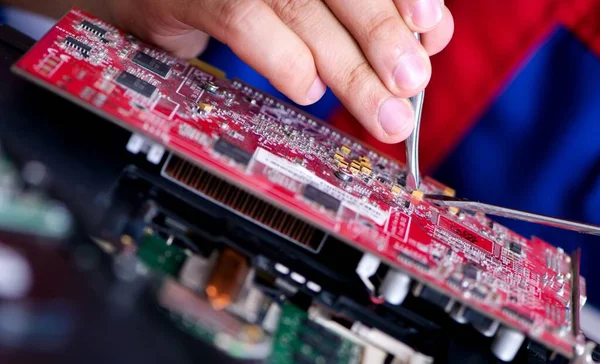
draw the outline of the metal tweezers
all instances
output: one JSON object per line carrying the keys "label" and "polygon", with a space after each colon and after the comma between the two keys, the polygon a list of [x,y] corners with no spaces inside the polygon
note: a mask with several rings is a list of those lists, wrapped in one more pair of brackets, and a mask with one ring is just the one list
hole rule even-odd
{"label": "metal tweezers", "polygon": [[[410,98],[410,101],[414,111],[415,119],[415,124],[412,132],[405,142],[406,150],[406,162],[407,170],[406,187],[410,190],[417,190],[420,186],[419,157],[418,153],[419,139],[419,135],[424,97],[424,90],[415,96]],[[419,33],[415,33],[417,40],[420,41],[420,37]]]}
{"label": "metal tweezers", "polygon": [[[493,205],[452,197],[440,195],[425,195],[425,199],[440,206],[447,207],[453,207],[496,216],[520,220],[588,234],[596,235],[600,236],[600,226],[567,220]],[[415,125],[412,132],[405,142],[406,148],[406,155],[407,171],[406,186],[410,191],[419,189],[420,185],[419,158],[418,150],[419,142],[419,135],[424,97],[424,91],[409,99],[414,110],[415,120]],[[415,36],[420,42],[420,35],[415,32]]]}

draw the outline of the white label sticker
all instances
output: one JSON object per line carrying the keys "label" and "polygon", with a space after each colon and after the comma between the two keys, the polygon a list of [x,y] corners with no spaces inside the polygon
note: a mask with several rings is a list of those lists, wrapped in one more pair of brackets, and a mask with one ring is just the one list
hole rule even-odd
{"label": "white label sticker", "polygon": [[341,201],[343,206],[359,214],[369,218],[379,225],[383,225],[388,217],[386,212],[379,208],[345,191],[318,177],[302,166],[289,161],[270,152],[262,148],[257,148],[254,157],[255,161],[271,167],[279,172],[288,176],[305,184],[309,184]]}

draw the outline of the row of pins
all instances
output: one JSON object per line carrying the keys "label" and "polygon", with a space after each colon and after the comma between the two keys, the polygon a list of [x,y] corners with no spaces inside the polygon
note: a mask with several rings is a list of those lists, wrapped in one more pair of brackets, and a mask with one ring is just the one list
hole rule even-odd
{"label": "row of pins", "polygon": [[316,229],[308,224],[288,213],[262,200],[182,159],[173,157],[166,169],[166,173],[171,177],[210,198],[274,230],[300,244],[312,249],[318,248],[320,242],[315,240]]}

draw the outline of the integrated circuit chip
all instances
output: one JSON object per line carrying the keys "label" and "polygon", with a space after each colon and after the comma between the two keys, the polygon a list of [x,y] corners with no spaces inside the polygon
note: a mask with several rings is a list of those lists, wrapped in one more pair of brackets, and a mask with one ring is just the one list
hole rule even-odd
{"label": "integrated circuit chip", "polygon": [[304,190],[303,196],[308,200],[316,203],[320,205],[326,209],[335,212],[339,210],[341,204],[340,200],[318,189],[312,185],[307,185]]}
{"label": "integrated circuit chip", "polygon": [[144,96],[149,98],[153,95],[157,88],[153,85],[126,71],[122,71],[116,79],[116,82],[123,86],[136,92]]}
{"label": "integrated circuit chip", "polygon": [[64,43],[69,47],[73,48],[77,50],[81,53],[83,57],[88,58],[93,48],[90,46],[70,36],[69,36],[65,39]]}
{"label": "integrated circuit chip", "polygon": [[421,260],[416,259],[409,255],[403,252],[399,253],[399,257],[406,260],[421,269],[426,271],[430,269],[429,265],[420,261]]}
{"label": "integrated circuit chip", "polygon": [[108,31],[94,24],[87,20],[85,20],[81,23],[81,27],[86,30],[100,37],[104,37],[106,34],[107,32]]}
{"label": "integrated circuit chip", "polygon": [[140,51],[136,53],[132,60],[135,63],[156,74],[166,79],[172,68],[165,63],[158,60],[145,53]]}
{"label": "integrated circuit chip", "polygon": [[434,289],[424,286],[420,293],[419,297],[443,309],[447,307],[450,302],[450,297],[437,291]]}
{"label": "integrated circuit chip", "polygon": [[232,143],[224,139],[218,139],[214,146],[214,150],[218,153],[230,158],[236,162],[244,165],[248,165],[252,157],[251,153]]}
{"label": "integrated circuit chip", "polygon": [[463,273],[466,277],[470,279],[477,280],[479,274],[479,270],[475,265],[468,263],[470,264],[465,264],[462,268]]}
{"label": "integrated circuit chip", "polygon": [[522,253],[522,249],[521,245],[513,241],[512,240],[509,244],[509,249],[514,253],[518,255],[519,255]]}

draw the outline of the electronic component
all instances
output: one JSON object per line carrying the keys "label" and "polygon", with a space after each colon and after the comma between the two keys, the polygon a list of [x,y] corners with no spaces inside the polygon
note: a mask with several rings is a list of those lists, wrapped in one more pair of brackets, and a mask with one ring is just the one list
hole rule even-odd
{"label": "electronic component", "polygon": [[155,74],[160,76],[166,79],[171,70],[171,67],[165,63],[160,61],[141,51],[138,51],[132,59],[133,62],[154,73]]}
{"label": "electronic component", "polygon": [[285,303],[282,309],[280,324],[275,335],[272,358],[269,363],[276,364],[299,363],[357,363],[360,359],[363,350],[361,346],[347,339],[342,337],[310,319],[307,312],[290,303]]}
{"label": "electronic component", "polygon": [[213,106],[209,104],[201,102],[199,102],[198,105],[198,109],[203,112],[207,113],[211,111],[213,108]]}
{"label": "electronic component", "polygon": [[219,86],[214,83],[210,81],[207,81],[203,86],[204,89],[208,92],[212,94],[218,94],[219,88]]}
{"label": "electronic component", "polygon": [[462,270],[463,273],[465,277],[470,279],[477,280],[480,271],[479,270],[476,266],[470,263],[468,264],[463,265]]}
{"label": "electronic component", "polygon": [[[261,200],[232,184],[227,182],[188,162],[173,155],[165,165],[163,175],[181,185],[222,204],[234,212],[252,220],[285,237],[291,241],[313,252],[319,251],[326,236],[323,232],[276,207],[265,203]],[[239,199],[229,199],[233,195],[237,195]],[[277,220],[273,219],[272,216],[277,216]]]}
{"label": "electronic component", "polygon": [[83,57],[86,58],[90,56],[90,52],[94,49],[90,46],[70,36],[69,36],[67,37],[66,37],[64,42],[66,46],[73,48],[80,52]]}
{"label": "electronic component", "polygon": [[179,279],[181,284],[194,291],[199,292],[203,291],[207,282],[216,257],[216,254],[211,255],[211,258],[206,258],[195,254],[188,257],[185,261],[179,272]]}
{"label": "electronic component", "polygon": [[306,199],[315,203],[321,206],[326,209],[331,211],[335,213],[340,209],[341,201],[334,197],[322,191],[311,185],[306,185],[303,195]]}
{"label": "electronic component", "polygon": [[432,288],[425,286],[421,284],[418,284],[414,291],[414,294],[419,297],[443,309],[444,310],[448,310],[452,301],[448,296],[441,293]]}
{"label": "electronic component", "polygon": [[222,138],[217,140],[214,146],[214,151],[235,161],[243,165],[247,165],[252,158],[252,154],[240,147]]}
{"label": "electronic component", "polygon": [[106,35],[107,31],[101,27],[94,24],[87,20],[85,20],[81,23],[81,27],[86,30],[90,32],[91,32],[97,36],[102,38]]}
{"label": "electronic component", "polygon": [[178,274],[186,258],[185,252],[180,248],[176,246],[167,244],[167,241],[158,236],[151,233],[144,236],[141,241],[138,248],[137,255],[142,262],[150,268],[165,274],[174,275]]}
{"label": "electronic component", "polygon": [[224,310],[215,310],[206,300],[172,280],[165,280],[157,293],[157,299],[162,308],[168,310],[169,316],[178,327],[201,340],[212,344],[233,357],[244,359],[263,360],[269,358],[272,350],[272,337],[258,326],[246,322]]}
{"label": "electronic component", "polygon": [[523,334],[515,330],[505,327],[501,327],[496,334],[496,335],[492,344],[492,352],[500,359],[506,362],[513,360],[520,348],[524,341],[525,337]]}
{"label": "electronic component", "polygon": [[122,71],[118,76],[115,81],[119,84],[131,90],[148,98],[152,97],[155,92],[157,88],[151,84],[126,71]]}
{"label": "electronic component", "polygon": [[510,241],[509,244],[509,249],[514,253],[518,255],[520,255],[522,251],[522,249],[521,245],[513,241]]}
{"label": "electronic component", "polygon": [[246,258],[230,249],[226,249],[220,255],[217,262],[211,277],[205,289],[207,295],[213,307],[218,310],[224,309],[232,303],[236,299],[249,271],[249,267]]}
{"label": "electronic component", "polygon": [[404,273],[394,270],[390,270],[386,275],[381,285],[380,290],[381,293],[387,302],[395,305],[399,305],[403,302],[407,295],[409,291],[410,287],[410,277]]}

